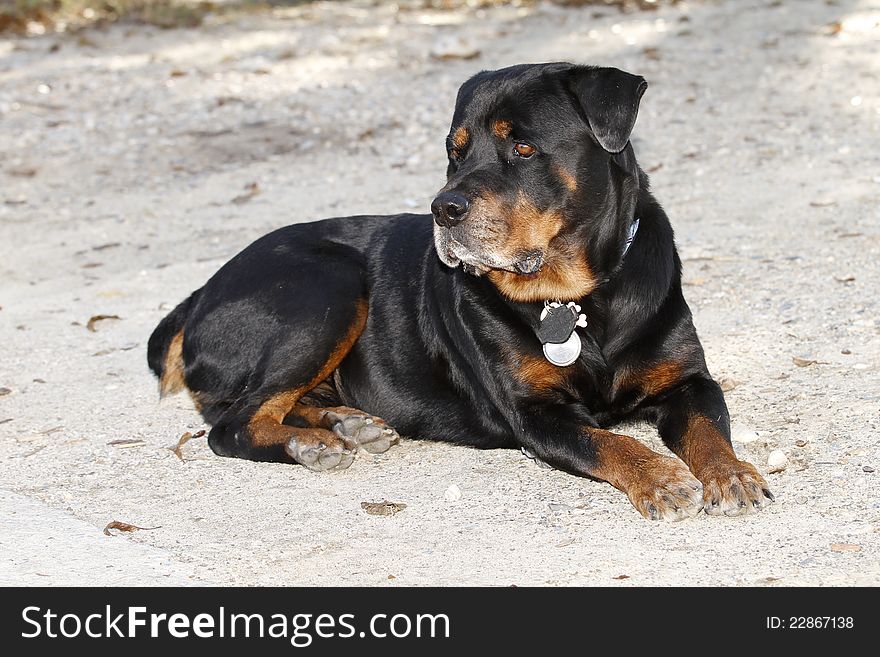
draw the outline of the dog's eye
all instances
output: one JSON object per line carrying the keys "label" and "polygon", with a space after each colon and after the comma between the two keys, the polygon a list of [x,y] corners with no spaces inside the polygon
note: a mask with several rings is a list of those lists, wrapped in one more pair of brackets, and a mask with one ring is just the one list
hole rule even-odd
{"label": "dog's eye", "polygon": [[522,142],[518,142],[514,144],[513,150],[516,156],[523,158],[529,158],[536,153],[536,148],[528,144]]}

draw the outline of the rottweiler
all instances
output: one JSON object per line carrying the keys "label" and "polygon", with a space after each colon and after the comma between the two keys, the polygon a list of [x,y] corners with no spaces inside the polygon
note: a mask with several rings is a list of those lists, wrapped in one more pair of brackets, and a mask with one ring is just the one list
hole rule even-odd
{"label": "rottweiler", "polygon": [[[481,448],[515,448],[557,469],[607,482],[624,492],[643,517],[676,521],[699,513],[737,515],[761,509],[774,498],[756,467],[737,458],[730,442],[729,415],[721,389],[709,374],[681,284],[681,267],[668,217],[650,192],[648,179],[637,163],[630,139],[646,81],[616,68],[550,63],[520,65],[476,74],[460,87],[447,140],[447,181],[431,204],[431,213],[335,218],[283,227],[250,244],[160,322],[148,342],[148,361],[163,395],[187,389],[211,430],[207,441],[216,455],[299,464],[318,471],[347,469],[359,451],[385,452],[403,435]],[[661,454],[608,428],[628,418],[651,421],[674,456]]]}

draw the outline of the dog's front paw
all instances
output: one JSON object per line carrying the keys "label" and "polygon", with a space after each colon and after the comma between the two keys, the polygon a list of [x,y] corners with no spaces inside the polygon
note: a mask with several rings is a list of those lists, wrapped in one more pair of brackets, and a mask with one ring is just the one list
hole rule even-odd
{"label": "dog's front paw", "polygon": [[707,514],[733,516],[749,514],[765,507],[775,499],[767,483],[752,464],[738,460],[732,460],[709,465],[698,475],[703,484],[703,505]]}
{"label": "dog's front paw", "polygon": [[631,502],[644,517],[653,520],[679,521],[695,515],[703,508],[703,485],[690,472],[686,465],[676,458],[657,455],[639,464],[638,478],[627,487],[626,492]]}

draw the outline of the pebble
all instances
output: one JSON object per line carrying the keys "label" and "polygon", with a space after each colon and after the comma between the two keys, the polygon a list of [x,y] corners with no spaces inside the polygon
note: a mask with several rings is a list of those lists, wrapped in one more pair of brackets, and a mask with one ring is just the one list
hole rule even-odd
{"label": "pebble", "polygon": [[767,460],[768,472],[772,474],[783,471],[786,467],[788,463],[788,458],[782,450],[777,449],[772,451],[769,455]]}
{"label": "pebble", "polygon": [[446,500],[451,502],[460,500],[462,496],[462,492],[460,488],[456,484],[452,484],[445,490],[444,497]]}
{"label": "pebble", "polygon": [[739,386],[740,382],[730,377],[722,377],[718,382],[723,392],[728,392],[733,390]]}
{"label": "pebble", "polygon": [[744,444],[755,442],[759,438],[758,434],[754,430],[738,425],[734,425],[732,428],[732,440],[739,443]]}
{"label": "pebble", "polygon": [[875,468],[871,466],[867,465],[866,465],[862,467],[863,471],[867,473],[871,473],[875,472]]}
{"label": "pebble", "polygon": [[431,56],[438,60],[471,59],[477,57],[481,51],[468,41],[458,35],[452,35],[438,39],[431,50]]}

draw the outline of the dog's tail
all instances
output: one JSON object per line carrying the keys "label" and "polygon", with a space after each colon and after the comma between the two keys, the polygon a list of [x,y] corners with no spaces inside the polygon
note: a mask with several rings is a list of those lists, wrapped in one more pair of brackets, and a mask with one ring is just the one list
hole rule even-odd
{"label": "dog's tail", "polygon": [[191,308],[199,295],[200,290],[195,292],[175,308],[164,318],[160,322],[151,335],[148,342],[147,358],[149,367],[159,379],[159,390],[161,398],[180,391],[186,387],[184,376],[183,343],[183,329]]}

